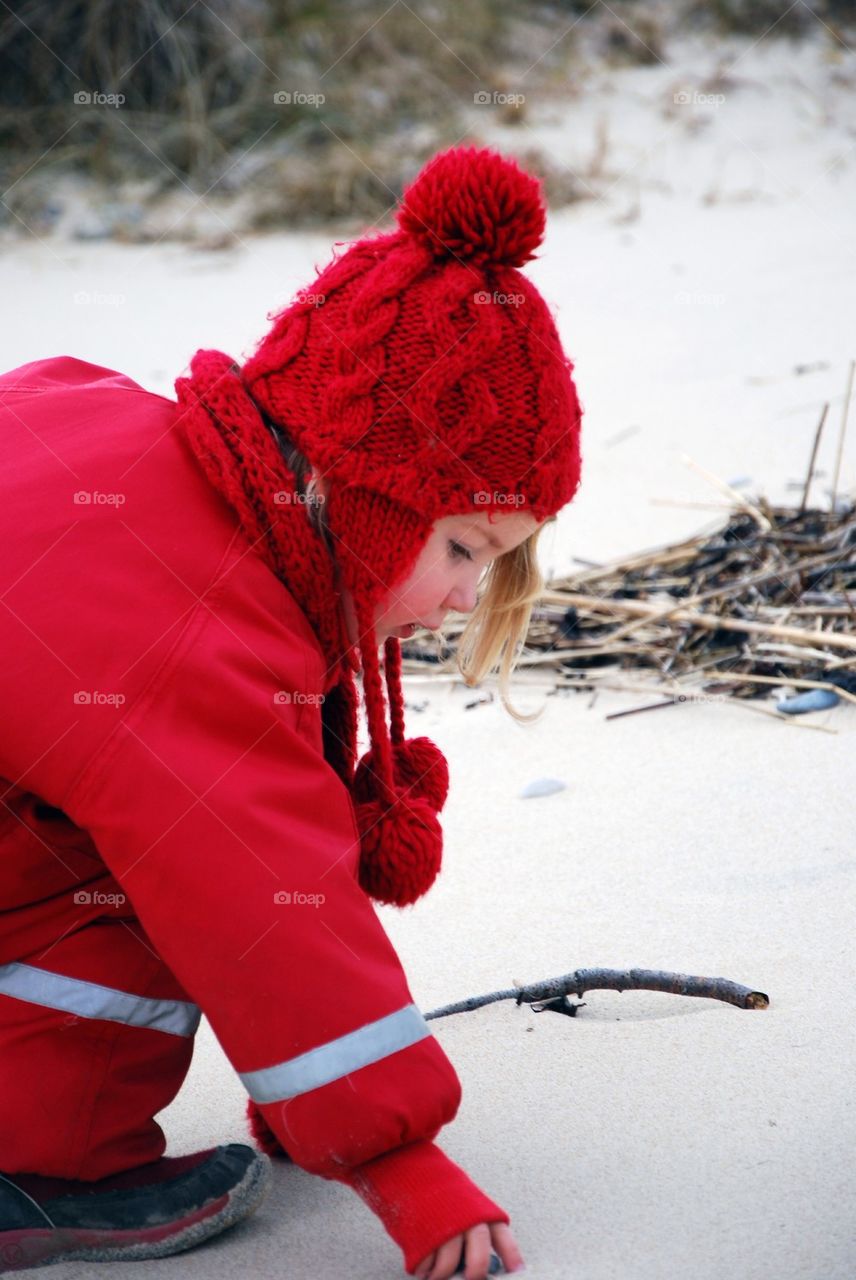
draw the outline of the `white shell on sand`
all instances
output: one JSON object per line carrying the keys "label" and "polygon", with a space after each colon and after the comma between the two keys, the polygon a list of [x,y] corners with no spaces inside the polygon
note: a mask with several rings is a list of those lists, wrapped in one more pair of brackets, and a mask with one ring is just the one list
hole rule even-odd
{"label": "white shell on sand", "polygon": [[524,786],[519,794],[521,798],[531,798],[545,796],[566,789],[567,784],[559,779],[547,777],[535,779]]}

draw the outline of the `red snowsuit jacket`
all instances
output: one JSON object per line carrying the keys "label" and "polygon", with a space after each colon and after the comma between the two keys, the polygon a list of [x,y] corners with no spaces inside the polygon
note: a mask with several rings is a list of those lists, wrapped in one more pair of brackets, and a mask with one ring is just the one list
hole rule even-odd
{"label": "red snowsuit jacket", "polygon": [[[444,1241],[480,1222],[510,1220],[431,1140],[456,1114],[462,1095],[456,1072],[414,1003],[399,960],[356,874],[359,841],[349,791],[323,757],[319,698],[327,662],[307,617],[243,534],[233,511],[208,482],[174,423],[178,406],[118,373],[67,356],[27,364],[0,377],[0,424],[3,451],[0,724],[0,775],[5,779],[0,866],[0,998],[51,1002],[50,991],[27,985],[39,972],[17,962],[45,948],[39,970],[61,974],[48,948],[64,931],[110,913],[136,917],[189,998],[186,1007],[157,1009],[157,1000],[80,1011],[85,1016],[144,1018],[168,1035],[200,1008],[269,1125],[298,1166],[355,1187],[403,1250],[408,1272]],[[11,816],[12,799],[38,798],[71,819],[60,859]],[[125,907],[104,905],[110,888],[127,896]],[[88,884],[102,891],[78,902]]]}

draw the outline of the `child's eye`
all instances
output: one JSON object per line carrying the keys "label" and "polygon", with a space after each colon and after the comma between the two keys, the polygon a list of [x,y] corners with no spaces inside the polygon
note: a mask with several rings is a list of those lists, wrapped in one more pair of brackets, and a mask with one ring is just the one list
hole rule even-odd
{"label": "child's eye", "polygon": [[452,549],[450,553],[453,559],[465,558],[469,560],[473,559],[471,552],[466,548],[455,542],[450,541],[449,546]]}

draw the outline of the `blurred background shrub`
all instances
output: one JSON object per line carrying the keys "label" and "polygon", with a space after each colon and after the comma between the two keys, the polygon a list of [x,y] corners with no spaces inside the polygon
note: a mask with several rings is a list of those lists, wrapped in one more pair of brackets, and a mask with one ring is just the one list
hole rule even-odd
{"label": "blurred background shrub", "polygon": [[[70,204],[79,210],[72,232],[81,238],[192,239],[200,235],[198,208],[229,210],[214,239],[262,228],[380,220],[430,153],[459,141],[490,142],[490,132],[524,122],[533,109],[583,92],[586,68],[596,62],[619,66],[668,63],[668,43],[677,33],[694,32],[715,39],[729,33],[799,40],[822,23],[834,27],[853,20],[856,0],[747,0],[691,0],[654,4],[633,0],[533,3],[510,0],[339,0],[146,0],[17,0],[0,13],[0,226],[42,235],[61,224]],[[588,197],[593,190],[542,150],[521,140],[520,155],[544,179],[553,206]],[[172,216],[151,217],[173,201]]]}

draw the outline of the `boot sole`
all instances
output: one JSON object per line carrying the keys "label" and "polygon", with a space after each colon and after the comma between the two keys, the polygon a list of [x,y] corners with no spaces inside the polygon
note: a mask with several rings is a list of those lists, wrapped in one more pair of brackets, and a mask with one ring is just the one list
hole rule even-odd
{"label": "boot sole", "polygon": [[154,1259],[185,1251],[220,1233],[254,1213],[266,1197],[272,1181],[271,1161],[259,1152],[257,1158],[247,1169],[243,1178],[227,1192],[183,1218],[149,1228],[116,1231],[69,1228],[30,1228],[0,1233],[0,1271],[16,1271],[73,1260],[101,1262]]}

